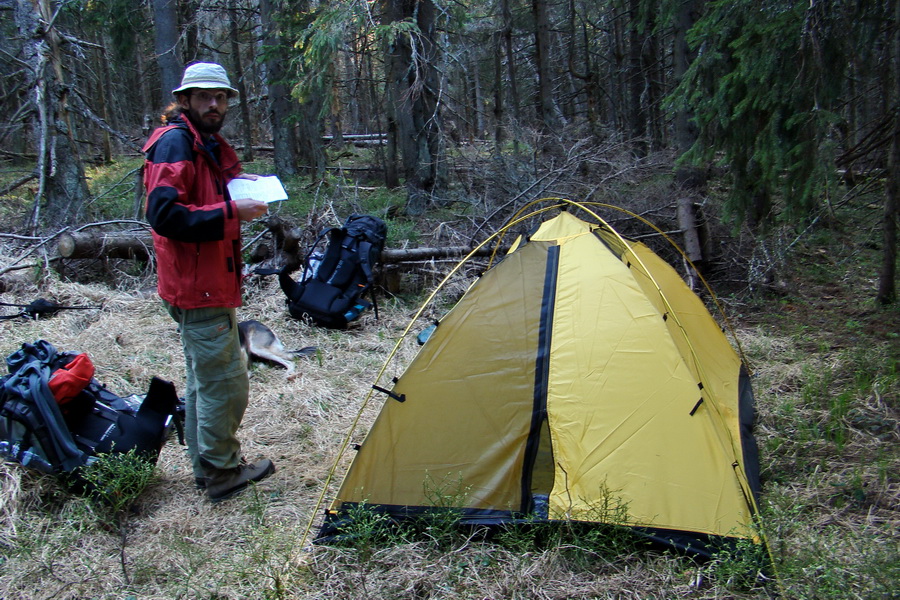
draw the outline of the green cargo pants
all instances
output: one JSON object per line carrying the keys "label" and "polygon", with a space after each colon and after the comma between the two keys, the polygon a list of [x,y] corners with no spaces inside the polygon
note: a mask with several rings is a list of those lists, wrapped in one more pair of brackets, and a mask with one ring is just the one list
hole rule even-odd
{"label": "green cargo pants", "polygon": [[163,301],[168,312],[178,324],[186,363],[185,414],[185,437],[195,477],[206,477],[210,468],[225,469],[237,466],[241,458],[240,443],[236,435],[248,404],[249,382],[246,362],[241,354],[235,309],[214,307],[193,309],[181,309]]}

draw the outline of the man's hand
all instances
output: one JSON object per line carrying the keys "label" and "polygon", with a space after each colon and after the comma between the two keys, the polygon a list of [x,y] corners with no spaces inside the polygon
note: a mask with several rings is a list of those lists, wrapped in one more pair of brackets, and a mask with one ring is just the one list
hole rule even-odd
{"label": "man's hand", "polygon": [[268,207],[267,203],[249,198],[234,199],[233,201],[238,212],[239,219],[242,221],[250,221],[262,216],[268,212]]}
{"label": "man's hand", "polygon": [[251,180],[257,180],[260,176],[256,174],[241,173],[237,175],[234,178],[246,179]]}

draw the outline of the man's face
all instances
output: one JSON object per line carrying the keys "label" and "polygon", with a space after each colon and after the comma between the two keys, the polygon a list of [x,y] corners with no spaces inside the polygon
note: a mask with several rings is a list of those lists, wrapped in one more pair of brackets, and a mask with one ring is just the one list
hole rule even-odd
{"label": "man's face", "polygon": [[218,132],[223,126],[228,106],[228,94],[226,90],[218,89],[190,89],[188,93],[180,96],[179,101],[181,105],[187,112],[189,118],[201,134],[208,135]]}

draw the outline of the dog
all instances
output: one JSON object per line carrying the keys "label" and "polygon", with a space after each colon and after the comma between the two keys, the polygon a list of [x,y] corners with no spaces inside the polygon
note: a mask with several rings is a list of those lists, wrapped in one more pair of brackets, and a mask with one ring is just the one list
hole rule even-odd
{"label": "dog", "polygon": [[297,356],[308,356],[317,353],[317,347],[311,346],[296,350],[289,351],[284,348],[283,344],[274,332],[267,326],[256,320],[247,320],[238,323],[238,329],[242,354],[247,363],[252,359],[269,361],[280,365],[287,369],[286,378],[293,378],[295,369],[293,359]]}

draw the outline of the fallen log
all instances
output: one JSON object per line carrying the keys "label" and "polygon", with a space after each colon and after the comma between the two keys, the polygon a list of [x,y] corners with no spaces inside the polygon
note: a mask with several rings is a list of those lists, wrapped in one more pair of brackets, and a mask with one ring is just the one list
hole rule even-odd
{"label": "fallen log", "polygon": [[[363,141],[382,140],[386,140],[388,136],[386,133],[368,133],[366,134],[343,134],[339,137],[346,141]],[[329,142],[334,140],[336,136],[330,135],[322,135],[322,141]]]}
{"label": "fallen log", "polygon": [[[427,247],[396,249],[384,249],[382,255],[382,262],[385,264],[391,264],[407,262],[426,261],[434,259],[451,258],[460,259],[472,252],[472,248],[464,246],[449,246],[436,248],[432,247]],[[474,254],[474,256],[490,256],[493,248],[483,247]],[[504,253],[498,251],[498,257]]]}
{"label": "fallen log", "polygon": [[59,255],[64,258],[80,259],[89,258],[117,258],[139,260],[149,260],[153,245],[151,233],[143,232],[106,232],[100,233],[78,232],[66,232],[60,235],[57,246]]}
{"label": "fallen log", "polygon": [[[141,260],[147,260],[152,253],[153,243],[151,233],[144,231],[138,232],[107,232],[99,233],[77,232],[67,232],[60,234],[58,242],[58,252],[61,257],[72,259],[99,258],[115,258]],[[460,259],[471,252],[472,248],[465,246],[449,246],[445,247],[428,247],[385,249],[382,254],[382,263],[387,264],[428,261],[435,259]],[[283,256],[294,258],[296,265],[300,265],[306,254],[306,250],[300,247],[302,232],[299,228],[277,227],[273,231]],[[474,255],[482,257],[491,255],[492,249],[484,246]]]}

